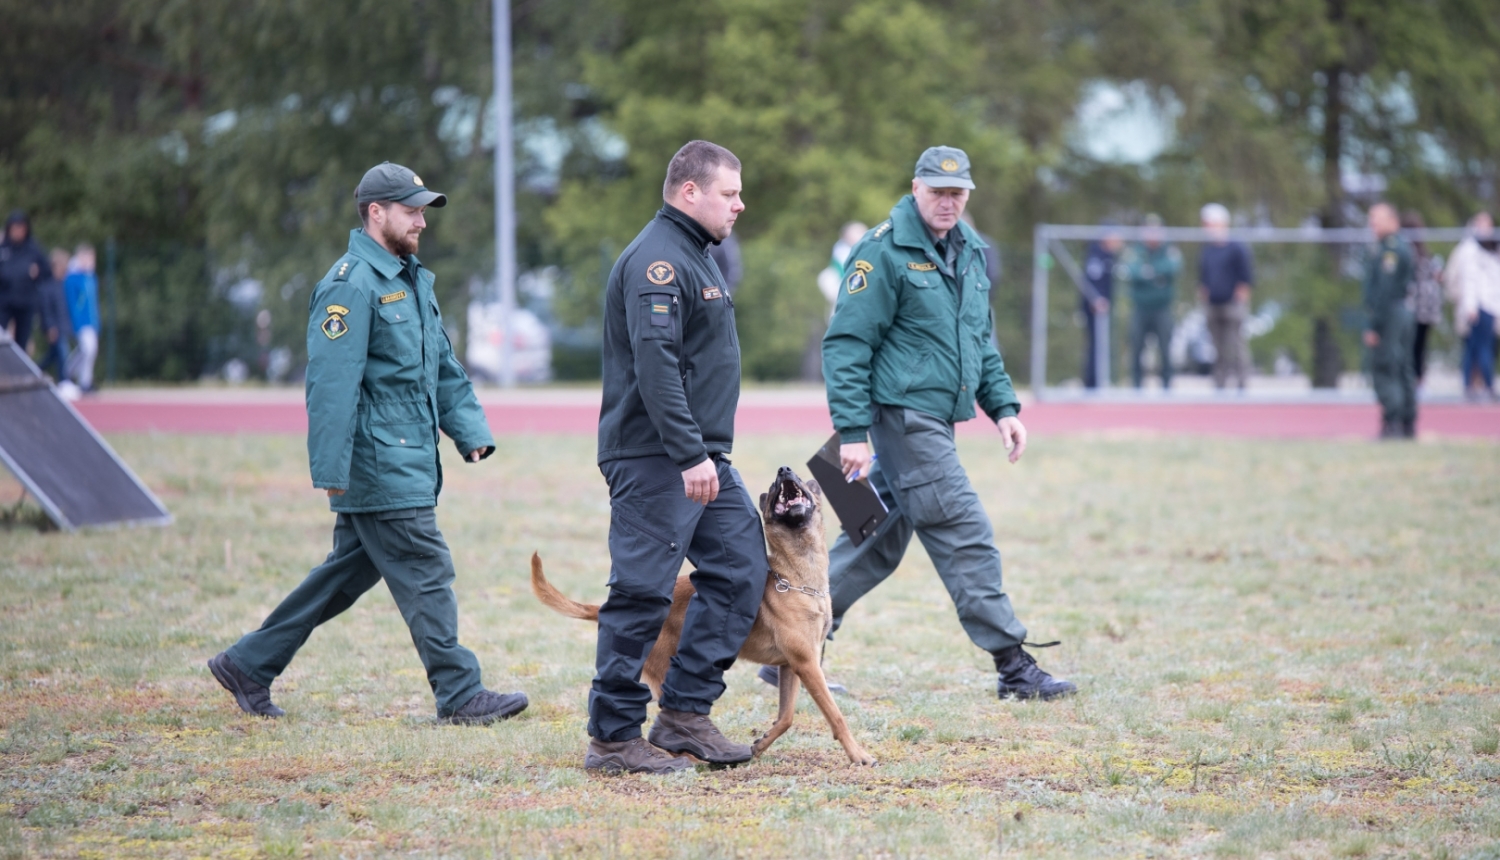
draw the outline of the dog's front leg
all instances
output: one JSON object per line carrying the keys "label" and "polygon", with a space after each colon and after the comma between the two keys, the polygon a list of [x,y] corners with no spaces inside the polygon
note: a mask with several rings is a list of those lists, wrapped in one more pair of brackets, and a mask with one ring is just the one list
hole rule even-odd
{"label": "dog's front leg", "polygon": [[[835,739],[839,741],[854,764],[869,766],[876,764],[876,760],[863,749],[853,737],[845,719],[828,689],[827,681],[816,658],[796,662],[794,668],[801,681],[815,701],[832,730]],[[793,674],[782,669],[782,696],[785,697],[785,685],[787,676]]]}
{"label": "dog's front leg", "polygon": [[799,681],[798,675],[787,666],[781,666],[779,673],[779,707],[777,719],[765,734],[753,742],[752,747],[753,755],[758,757],[777,739],[789,729],[793,722]]}

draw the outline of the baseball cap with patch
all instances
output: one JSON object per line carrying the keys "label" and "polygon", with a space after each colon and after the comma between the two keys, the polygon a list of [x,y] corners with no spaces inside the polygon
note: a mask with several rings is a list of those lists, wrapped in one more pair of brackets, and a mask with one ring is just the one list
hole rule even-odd
{"label": "baseball cap with patch", "polygon": [[383,162],[367,171],[354,191],[358,204],[389,201],[413,207],[429,206],[444,207],[447,201],[445,195],[428,189],[421,178],[408,168],[389,162]]}
{"label": "baseball cap with patch", "polygon": [[937,188],[948,188],[952,187],[968,189],[976,188],[970,176],[970,161],[965,152],[957,148],[945,146],[934,146],[924,151],[916,163],[915,177],[930,187]]}

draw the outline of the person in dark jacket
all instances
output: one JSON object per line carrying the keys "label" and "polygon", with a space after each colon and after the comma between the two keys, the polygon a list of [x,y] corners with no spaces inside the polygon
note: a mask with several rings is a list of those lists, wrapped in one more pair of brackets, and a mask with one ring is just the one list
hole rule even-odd
{"label": "person in dark jacket", "polygon": [[47,277],[38,286],[39,309],[44,340],[44,350],[40,366],[44,373],[52,368],[55,372],[55,379],[60,382],[65,380],[68,361],[67,345],[73,333],[63,284],[67,274],[69,255],[65,249],[57,248],[52,251]]}
{"label": "person in dark jacket", "polygon": [[1232,376],[1239,391],[1245,390],[1250,366],[1249,352],[1243,325],[1249,314],[1251,292],[1253,285],[1253,265],[1249,248],[1242,243],[1229,241],[1228,234],[1231,218],[1227,208],[1217,203],[1209,203],[1199,211],[1202,227],[1216,236],[1213,241],[1204,245],[1199,260],[1199,296],[1206,306],[1206,315],[1215,350],[1213,374],[1215,388],[1222,391]]}
{"label": "person in dark jacket", "polygon": [[[588,770],[665,773],[693,766],[685,752],[712,764],[734,764],[751,758],[751,746],[728,741],[708,718],[713,704],[724,693],[723,673],[734,663],[758,613],[769,569],[759,513],[729,458],[740,385],[740,356],[733,302],[708,248],[728,237],[742,210],[740,163],[727,149],[705,141],[690,141],[675,154],[668,166],[661,209],[617,260],[607,282],[603,348],[603,398],[598,431],[598,464],[609,485],[611,511],[609,596],[599,610],[596,672],[588,702],[590,739],[584,762]],[[640,736],[652,692],[640,682],[643,665],[669,613],[675,583],[685,557],[692,563],[695,594],[688,606],[678,650],[663,681],[659,713],[647,740]]]}
{"label": "person in dark jacket", "polygon": [[[1084,265],[1084,278],[1087,289],[1080,293],[1080,310],[1086,323],[1084,357],[1082,376],[1084,387],[1095,390],[1101,384],[1108,385],[1111,380],[1099,376],[1100,364],[1098,350],[1102,333],[1110,331],[1112,325],[1114,273],[1117,257],[1125,244],[1119,235],[1110,235],[1088,245]],[[1104,221],[1101,226],[1111,228],[1117,226],[1113,221]],[[1104,369],[1108,372],[1107,359]]]}
{"label": "person in dark jacket", "polygon": [[13,340],[24,350],[28,349],[33,318],[37,314],[39,303],[38,286],[48,274],[49,263],[45,253],[33,237],[30,220],[24,211],[16,210],[6,219],[4,235],[0,242],[0,331],[8,331]]}
{"label": "person in dark jacket", "polygon": [[332,552],[274,609],[261,626],[209,661],[210,670],[246,713],[275,718],[285,713],[271,701],[269,687],[316,628],[346,611],[367,591],[384,580],[405,620],[436,700],[439,723],[480,726],[516,715],[529,704],[523,692],[499,693],[484,688],[478,658],[459,643],[454,567],[448,546],[437,526],[435,508],[442,485],[439,430],[450,438],[466,462],[477,463],[496,449],[484,413],[443,327],[432,275],[416,257],[427,207],[445,207],[447,196],[429,189],[409,168],[386,162],[368,170],[354,192],[363,227],[350,230],[348,250],[315,286],[310,298],[306,387],[309,463],[313,487],[325,490],[335,515]]}

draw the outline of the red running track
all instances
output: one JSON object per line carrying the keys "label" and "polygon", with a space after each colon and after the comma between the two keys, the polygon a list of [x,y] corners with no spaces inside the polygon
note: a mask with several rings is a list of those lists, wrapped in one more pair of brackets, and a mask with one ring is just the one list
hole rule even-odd
{"label": "red running track", "polygon": [[[1378,426],[1378,412],[1374,404],[1198,403],[1031,403],[1022,415],[1032,435],[1114,432],[1261,438],[1372,438]],[[260,434],[305,434],[308,425],[302,402],[280,398],[236,402],[218,394],[200,403],[176,393],[158,399],[137,395],[115,400],[107,396],[77,403],[78,410],[102,433]],[[582,396],[486,403],[486,413],[495,434],[550,434],[593,435],[597,430],[598,400],[581,391]],[[742,402],[735,426],[739,434],[827,434],[832,430],[826,407],[799,393],[779,402],[763,393],[750,402]],[[1500,439],[1500,407],[1434,403],[1423,407],[1418,427],[1422,436]],[[961,433],[994,433],[987,421],[976,420],[958,426]]]}

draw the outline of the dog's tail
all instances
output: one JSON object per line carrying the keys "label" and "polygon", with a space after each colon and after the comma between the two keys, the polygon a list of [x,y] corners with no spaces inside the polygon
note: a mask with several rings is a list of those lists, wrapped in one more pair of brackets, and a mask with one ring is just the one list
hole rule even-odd
{"label": "dog's tail", "polygon": [[546,579],[539,554],[534,552],[531,561],[531,583],[533,592],[542,603],[556,612],[575,619],[598,622],[599,606],[581,603],[567,597],[559,591]]}

